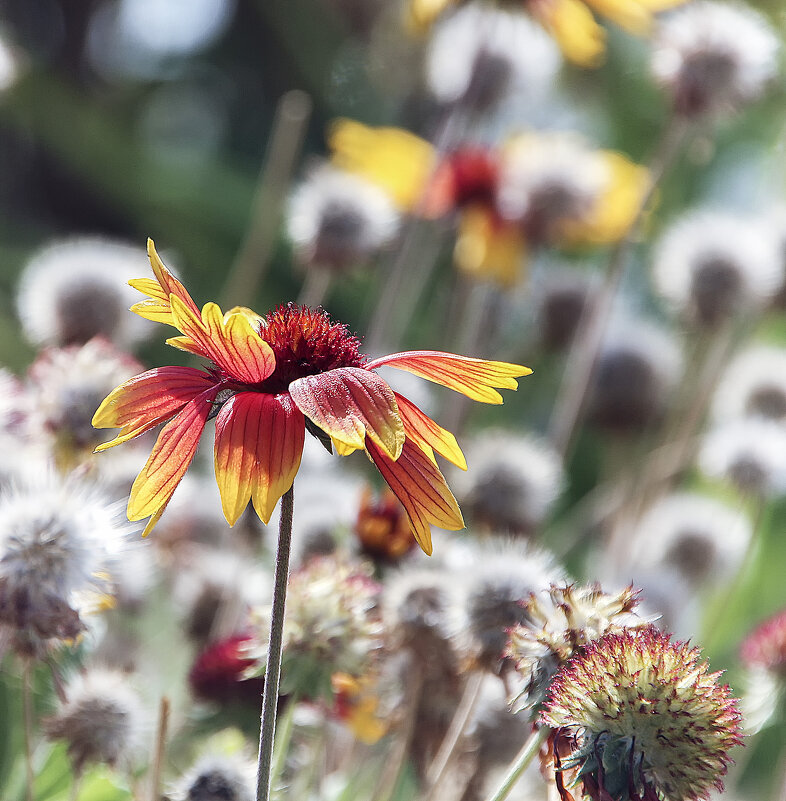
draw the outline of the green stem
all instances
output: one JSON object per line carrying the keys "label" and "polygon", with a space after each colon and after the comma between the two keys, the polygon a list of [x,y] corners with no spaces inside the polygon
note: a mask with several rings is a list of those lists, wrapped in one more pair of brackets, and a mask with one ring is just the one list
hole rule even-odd
{"label": "green stem", "polygon": [[159,801],[160,797],[161,776],[163,763],[166,747],[166,741],[170,709],[170,703],[168,697],[162,697],[159,708],[159,717],[157,730],[156,743],[153,759],[150,790],[151,801]]}
{"label": "green stem", "polygon": [[33,751],[33,717],[32,694],[32,661],[27,659],[24,666],[22,699],[23,707],[24,750],[26,774],[26,795],[27,801],[34,801],[34,782]]}
{"label": "green stem", "polygon": [[507,797],[525,770],[539,751],[541,746],[552,732],[548,726],[544,726],[539,729],[534,730],[512,763],[502,783],[495,793],[489,797],[487,801],[504,801]]}
{"label": "green stem", "polygon": [[270,794],[271,772],[280,677],[286,595],[289,570],[293,514],[293,486],[283,496],[281,502],[278,545],[275,570],[270,631],[262,705],[258,760],[256,801],[268,801]]}

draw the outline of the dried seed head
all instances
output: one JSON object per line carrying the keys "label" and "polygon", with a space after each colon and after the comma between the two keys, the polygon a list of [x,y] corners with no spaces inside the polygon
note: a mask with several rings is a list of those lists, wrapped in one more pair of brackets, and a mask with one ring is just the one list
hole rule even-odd
{"label": "dried seed head", "polygon": [[82,345],[98,335],[126,348],[148,337],[153,328],[149,322],[127,312],[128,307],[138,300],[136,291],[127,285],[129,280],[145,272],[146,254],[137,247],[95,237],[83,237],[54,242],[42,248],[34,254],[22,273],[17,300],[17,306],[24,333],[34,345]]}
{"label": "dried seed head", "polygon": [[657,246],[652,267],[653,282],[658,293],[691,323],[699,327],[711,329],[740,314],[759,311],[772,299],[783,281],[783,266],[778,250],[777,238],[771,226],[722,212],[699,211],[684,216],[668,229]]}
{"label": "dried seed head", "polygon": [[784,423],[758,418],[745,418],[720,425],[711,430],[705,437],[698,456],[698,466],[705,475],[729,482],[744,494],[770,499],[780,497],[786,492],[786,427]]}
{"label": "dried seed head", "polygon": [[660,422],[682,371],[682,355],[679,345],[671,333],[662,328],[641,321],[623,321],[611,327],[604,342],[589,390],[587,416],[592,423],[602,429],[619,433],[634,431]]}
{"label": "dried seed head", "polygon": [[713,417],[719,423],[743,417],[758,417],[773,421],[786,422],[786,349],[775,346],[759,344],[748,347],[737,355],[729,365],[716,390],[712,408]]}
{"label": "dried seed head", "polygon": [[[547,34],[524,15],[478,3],[470,3],[446,17],[437,24],[429,41],[426,57],[425,69],[427,86],[438,101],[477,114],[487,113],[495,108],[503,98],[520,93],[530,97],[539,95],[552,84],[561,62],[558,48]],[[456,53],[462,53],[461,58],[456,58]]]}
{"label": "dried seed head", "polygon": [[552,585],[548,593],[533,593],[522,604],[526,614],[526,620],[510,629],[506,653],[514,662],[521,683],[513,705],[516,711],[535,709],[542,701],[556,672],[583,647],[610,631],[620,631],[625,627],[647,626],[647,621],[634,612],[638,602],[638,595],[631,585],[617,594],[604,593],[599,585],[584,586],[572,584],[564,586]]}
{"label": "dried seed head", "polygon": [[129,527],[121,519],[120,509],[109,503],[93,488],[70,481],[63,482],[50,476],[34,484],[8,491],[0,499],[0,627],[11,630],[18,649],[35,655],[52,639],[60,640],[73,639],[85,628],[82,615],[99,605],[111,590],[109,577],[113,565],[121,553]]}
{"label": "dried seed head", "polygon": [[546,518],[562,489],[564,478],[562,460],[549,443],[532,435],[519,436],[507,431],[487,430],[467,447],[467,460],[472,469],[466,472],[455,471],[452,480],[455,492],[464,509],[476,524],[494,530],[519,535],[531,535]]}
{"label": "dried seed head", "polygon": [[712,788],[723,789],[721,778],[730,764],[729,749],[741,743],[741,716],[728,687],[718,684],[719,673],[710,673],[707,663],[699,663],[700,651],[684,643],[671,641],[670,636],[652,627],[608,633],[578,652],[551,682],[540,722],[557,729],[563,747],[570,742],[572,753],[557,766],[565,775],[574,772],[574,782],[582,784],[584,792],[595,800],[612,798],[629,801],[641,798],[667,798],[673,801],[692,801],[709,798]]}
{"label": "dried seed head", "polygon": [[67,700],[54,715],[45,722],[45,730],[48,737],[54,740],[64,740],[75,771],[79,774],[88,764],[129,765],[136,751],[142,744],[144,721],[142,701],[132,686],[131,676],[123,673],[98,669],[93,669],[68,683],[66,690]]}
{"label": "dried seed head", "polygon": [[762,15],[750,7],[708,0],[699,0],[665,18],[661,23],[653,45],[652,69],[656,78],[670,94],[676,111],[686,117],[714,116],[728,115],[761,95],[768,81],[776,75],[778,66],[778,39],[771,27]]}
{"label": "dried seed head", "polygon": [[398,229],[398,216],[392,201],[381,189],[362,178],[331,166],[323,165],[313,170],[292,194],[289,205],[287,228],[299,259],[307,264],[334,270],[340,270],[358,266],[393,239]]}
{"label": "dried seed head", "polygon": [[254,766],[244,759],[221,756],[211,756],[200,759],[178,782],[173,795],[174,801],[253,801],[255,796],[254,787]]}
{"label": "dried seed head", "polygon": [[637,570],[667,567],[674,569],[697,590],[708,582],[730,576],[738,567],[748,546],[752,532],[751,524],[745,514],[713,498],[696,493],[680,492],[669,495],[653,504],[641,520],[633,533],[631,544],[631,563]]}

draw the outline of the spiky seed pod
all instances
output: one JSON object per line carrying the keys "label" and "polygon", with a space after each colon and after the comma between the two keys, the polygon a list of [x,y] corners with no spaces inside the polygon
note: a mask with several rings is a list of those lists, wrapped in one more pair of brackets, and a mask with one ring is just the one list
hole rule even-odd
{"label": "spiky seed pod", "polygon": [[783,282],[783,267],[773,226],[719,211],[696,211],[683,216],[666,231],[656,247],[652,269],[652,276],[656,291],[688,321],[699,328],[712,329],[742,313],[757,313],[773,298]]}
{"label": "spiky seed pod", "polygon": [[75,772],[80,773],[88,764],[127,765],[131,763],[134,753],[142,744],[141,740],[145,725],[142,700],[132,686],[131,677],[123,673],[99,669],[93,669],[69,682],[66,687],[66,701],[54,715],[45,721],[45,731],[48,739],[65,741]]}
{"label": "spiky seed pod", "polygon": [[533,710],[541,703],[556,672],[583,647],[602,636],[609,630],[620,631],[625,627],[637,627],[647,625],[647,621],[634,612],[638,602],[638,593],[630,586],[615,594],[604,593],[599,585],[552,585],[547,595],[532,593],[523,604],[526,615],[526,621],[511,628],[506,653],[514,662],[520,682],[513,706],[516,711]]}
{"label": "spiky seed pod", "polygon": [[709,798],[712,788],[723,789],[721,777],[728,771],[730,748],[741,743],[741,716],[728,686],[718,684],[719,673],[710,673],[708,663],[699,661],[700,651],[686,643],[671,641],[670,636],[652,627],[608,633],[579,651],[552,681],[541,716],[541,722],[555,729],[562,749],[570,743],[571,753],[557,764],[563,787],[568,776],[596,801],[612,798],[622,801],[667,798],[671,801],[692,801]]}
{"label": "spiky seed pod", "polygon": [[[495,108],[503,98],[514,93],[535,96],[544,91],[553,81],[561,62],[558,49],[551,38],[526,16],[516,12],[493,8],[485,4],[471,3],[456,11],[439,22],[429,40],[426,56],[425,73],[427,86],[438,101],[475,114],[487,113]],[[454,57],[457,52],[462,52],[462,59]]]}
{"label": "spiky seed pod", "polygon": [[299,260],[309,265],[335,270],[342,270],[361,265],[371,255],[391,241],[398,229],[398,215],[390,198],[379,188],[360,177],[328,165],[321,165],[313,170],[295,190],[290,198],[287,220],[287,229]]}
{"label": "spiky seed pod", "polygon": [[201,759],[179,780],[172,795],[174,801],[253,801],[255,796],[254,787],[254,766],[246,760],[221,756],[209,756]]}
{"label": "spiky seed pod", "polygon": [[786,427],[783,423],[759,418],[749,418],[729,422],[716,427],[705,436],[698,455],[698,466],[705,475],[729,482],[744,494],[766,499],[781,497],[786,491]]}
{"label": "spiky seed pod", "polygon": [[518,546],[514,543],[481,543],[474,549],[476,561],[469,569],[463,582],[468,623],[467,634],[473,661],[480,668],[497,674],[509,664],[505,651],[510,627],[528,622],[529,613],[524,603],[532,594],[545,591],[551,585],[566,580],[563,571],[556,566],[550,554],[534,548]]}
{"label": "spiky seed pod", "polygon": [[786,422],[786,348],[769,345],[758,344],[746,348],[732,360],[717,387],[712,406],[712,416],[719,423],[743,417],[758,417],[774,421]]}
{"label": "spiky seed pod", "polygon": [[561,458],[549,443],[532,435],[515,435],[508,431],[487,430],[467,447],[467,458],[473,469],[466,472],[455,471],[452,480],[455,492],[465,510],[476,524],[494,530],[522,536],[531,535],[547,516],[562,490],[564,476]]}
{"label": "spiky seed pod", "polygon": [[674,570],[697,589],[712,580],[730,576],[739,566],[752,535],[751,523],[744,513],[716,499],[692,492],[679,492],[664,497],[650,507],[632,532],[631,545],[631,565],[635,571],[666,567]]}
{"label": "spiky seed pod", "polygon": [[623,320],[610,328],[603,344],[588,392],[587,417],[596,427],[621,434],[659,423],[662,419],[682,371],[682,356],[679,344],[672,334],[666,330],[643,320]]}
{"label": "spiky seed pod", "polygon": [[656,78],[670,94],[676,112],[690,119],[706,115],[727,115],[756,99],[763,91],[768,81],[776,75],[778,66],[778,39],[771,27],[762,15],[747,6],[701,0],[675,12],[661,22],[653,46],[652,69]]}
{"label": "spiky seed pod", "polygon": [[105,601],[111,590],[110,576],[113,564],[121,553],[130,527],[120,519],[120,509],[109,503],[93,488],[71,481],[60,481],[51,476],[0,495],[0,628],[11,632],[17,649],[30,655],[40,655],[49,640],[66,640],[75,638],[85,627],[83,615]]}
{"label": "spiky seed pod", "polygon": [[33,344],[63,346],[84,344],[98,335],[127,348],[148,336],[154,328],[149,322],[127,312],[128,307],[137,301],[137,292],[127,285],[129,280],[141,274],[145,266],[145,257],[137,247],[95,237],[83,237],[54,242],[38,250],[25,267],[20,280],[17,305],[24,333]]}

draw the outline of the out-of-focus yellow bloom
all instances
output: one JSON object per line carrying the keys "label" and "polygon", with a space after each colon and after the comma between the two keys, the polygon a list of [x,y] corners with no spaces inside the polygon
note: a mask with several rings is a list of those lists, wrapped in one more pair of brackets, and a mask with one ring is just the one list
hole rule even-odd
{"label": "out-of-focus yellow bloom", "polygon": [[646,168],[631,161],[621,154],[613,151],[599,151],[598,155],[604,160],[609,173],[609,179],[606,187],[586,218],[580,222],[567,222],[565,226],[565,237],[567,242],[574,242],[582,244],[607,244],[619,241],[625,236],[638,217],[644,196],[647,191],[650,179],[649,172]]}
{"label": "out-of-focus yellow bloom", "polygon": [[413,211],[420,201],[423,190],[434,167],[436,156],[433,146],[423,139],[405,130],[392,127],[373,128],[349,119],[338,119],[332,123],[328,135],[328,141],[334,164],[348,172],[360,175],[385,190],[401,210]]}
{"label": "out-of-focus yellow bloom", "polygon": [[337,673],[332,676],[331,682],[335,698],[335,710],[339,717],[343,719],[356,738],[361,742],[368,745],[376,743],[387,731],[388,727],[386,721],[378,716],[379,700],[374,691],[374,681],[368,677],[356,678],[346,673]]}
{"label": "out-of-focus yellow bloom", "polygon": [[[566,58],[581,66],[594,67],[602,63],[605,52],[605,32],[592,15],[593,10],[606,17],[635,35],[646,35],[650,29],[655,13],[683,4],[686,0],[531,0],[521,0],[520,7],[536,18],[558,43]],[[412,29],[421,31],[428,28],[443,11],[450,6],[460,4],[460,0],[410,0],[408,11],[408,20]],[[504,5],[518,5],[507,0]]]}
{"label": "out-of-focus yellow bloom", "polygon": [[514,286],[518,282],[526,253],[526,248],[523,236],[517,227],[497,218],[492,211],[485,207],[478,205],[466,208],[461,214],[457,239],[454,251],[454,261],[457,268],[475,278],[491,280],[507,288]]}

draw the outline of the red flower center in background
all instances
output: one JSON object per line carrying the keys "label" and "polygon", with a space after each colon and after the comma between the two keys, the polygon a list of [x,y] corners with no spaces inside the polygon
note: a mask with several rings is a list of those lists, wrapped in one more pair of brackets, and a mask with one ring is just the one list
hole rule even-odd
{"label": "red flower center in background", "polygon": [[293,380],[343,367],[362,367],[367,361],[359,351],[361,341],[351,333],[347,325],[333,322],[325,311],[289,303],[280,306],[265,316],[259,330],[260,335],[269,344],[275,356],[275,370],[258,386],[260,391],[275,394],[286,391]]}

